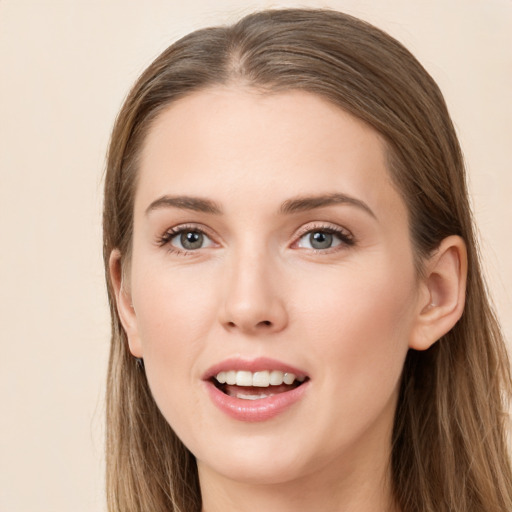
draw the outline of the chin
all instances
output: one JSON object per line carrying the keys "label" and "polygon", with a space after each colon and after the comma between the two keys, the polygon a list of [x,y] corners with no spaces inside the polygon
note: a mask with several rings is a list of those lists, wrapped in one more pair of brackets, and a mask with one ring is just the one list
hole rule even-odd
{"label": "chin", "polygon": [[326,450],[314,444],[308,443],[308,438],[302,438],[281,432],[277,435],[272,435],[262,433],[245,436],[218,439],[208,446],[200,446],[196,456],[200,474],[213,472],[225,479],[251,485],[271,485],[284,484],[298,480],[319,470],[324,466],[331,463],[334,454],[332,450]]}
{"label": "chin", "polygon": [[208,462],[198,462],[200,476],[203,471],[214,472],[226,479],[244,484],[253,485],[271,485],[284,484],[296,480],[305,475],[305,468],[293,461],[285,459],[275,455],[265,459],[249,460],[246,454],[241,457],[233,457],[226,455],[222,461],[218,464],[208,464]]}

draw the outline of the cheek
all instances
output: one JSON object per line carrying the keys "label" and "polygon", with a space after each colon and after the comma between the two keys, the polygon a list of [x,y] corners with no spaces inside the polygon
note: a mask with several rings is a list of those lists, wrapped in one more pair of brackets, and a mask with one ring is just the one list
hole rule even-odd
{"label": "cheek", "polygon": [[377,393],[389,393],[395,388],[400,375],[408,348],[409,338],[414,318],[414,302],[415,290],[413,269],[398,274],[394,265],[388,268],[378,267],[354,267],[340,274],[339,279],[326,279],[324,285],[318,279],[313,293],[303,294],[303,310],[301,316],[307,320],[303,325],[305,339],[315,340],[310,347],[315,357],[322,361],[327,369],[324,378],[331,387],[351,384],[351,394],[356,400],[367,395],[370,388]]}
{"label": "cheek", "polygon": [[182,393],[174,393],[175,389],[193,382],[198,377],[196,363],[216,317],[215,299],[212,292],[212,286],[202,286],[197,277],[186,273],[171,272],[167,269],[159,269],[153,264],[152,270],[139,278],[134,279],[132,292],[137,316],[137,324],[147,373],[151,387],[158,395],[162,392],[167,394],[164,399],[169,399]]}
{"label": "cheek", "polygon": [[165,268],[159,268],[154,264],[144,267],[152,269],[133,282],[134,305],[137,312],[137,322],[148,383],[156,403],[165,418],[182,439],[187,439],[191,418],[197,418],[196,423],[200,424],[200,417],[197,413],[200,407],[197,385],[200,375],[200,369],[196,366],[204,349],[204,342],[207,338],[216,317],[214,299],[211,286],[205,287],[198,280],[198,276],[189,275],[185,272],[172,272]]}
{"label": "cheek", "polygon": [[214,312],[214,298],[212,292],[214,288],[214,276],[211,272],[208,279],[201,279],[201,273],[195,272],[193,268],[188,268],[177,270],[163,262],[147,261],[142,260],[138,266],[145,271],[139,272],[134,271],[132,288],[133,302],[136,308],[139,331],[143,345],[149,349],[153,344],[161,343],[178,347],[182,341],[188,345],[201,335],[207,325],[211,323]]}

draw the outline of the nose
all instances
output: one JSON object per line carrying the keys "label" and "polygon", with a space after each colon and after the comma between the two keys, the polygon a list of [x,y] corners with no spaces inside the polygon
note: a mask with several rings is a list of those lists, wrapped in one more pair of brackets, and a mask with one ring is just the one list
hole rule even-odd
{"label": "nose", "polygon": [[238,331],[246,334],[253,335],[277,333],[283,330],[288,324],[288,313],[285,305],[283,283],[279,283],[277,270],[268,256],[261,254],[259,256],[245,257],[241,256],[235,261],[230,262],[223,303],[219,319],[224,328],[230,331]]}

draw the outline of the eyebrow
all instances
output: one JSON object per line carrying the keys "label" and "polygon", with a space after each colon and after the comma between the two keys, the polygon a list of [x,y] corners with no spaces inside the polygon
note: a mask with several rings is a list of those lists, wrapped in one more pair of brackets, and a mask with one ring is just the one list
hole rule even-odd
{"label": "eyebrow", "polygon": [[322,195],[298,197],[298,198],[288,200],[283,203],[280,209],[280,213],[287,214],[305,211],[329,206],[337,204],[348,204],[360,208],[372,217],[376,219],[376,216],[369,206],[363,201],[348,195],[339,193]]}
{"label": "eyebrow", "polygon": [[208,199],[189,196],[170,196],[166,195],[157,199],[150,204],[146,210],[146,215],[148,215],[151,211],[168,207],[172,207],[180,209],[189,210],[205,213],[214,214],[218,215],[222,213],[222,210],[218,204]]}
{"label": "eyebrow", "polygon": [[[377,217],[367,204],[363,201],[348,195],[339,193],[310,196],[302,196],[284,201],[279,210],[279,214],[289,214],[311,210],[338,204],[347,204],[358,207],[374,218]],[[155,210],[169,207],[218,215],[222,214],[222,208],[215,202],[211,200],[192,196],[174,196],[164,195],[151,203],[146,210],[146,215]]]}

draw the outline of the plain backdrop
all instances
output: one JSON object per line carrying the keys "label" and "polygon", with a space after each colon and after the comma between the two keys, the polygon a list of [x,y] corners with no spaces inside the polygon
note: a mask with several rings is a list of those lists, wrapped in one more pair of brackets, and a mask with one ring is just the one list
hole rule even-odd
{"label": "plain backdrop", "polygon": [[256,9],[283,6],[330,6],[366,19],[397,37],[415,54],[441,86],[457,128],[468,165],[470,186],[488,280],[508,339],[512,338],[512,171],[512,0],[356,0],[285,2],[216,0],[145,0],[0,0],[0,386],[0,512],[99,512],[105,510],[103,446],[104,385],[109,339],[109,322],[101,256],[101,210],[104,157],[112,124],[122,101],[138,74],[172,41],[194,29],[208,25],[230,22]]}

